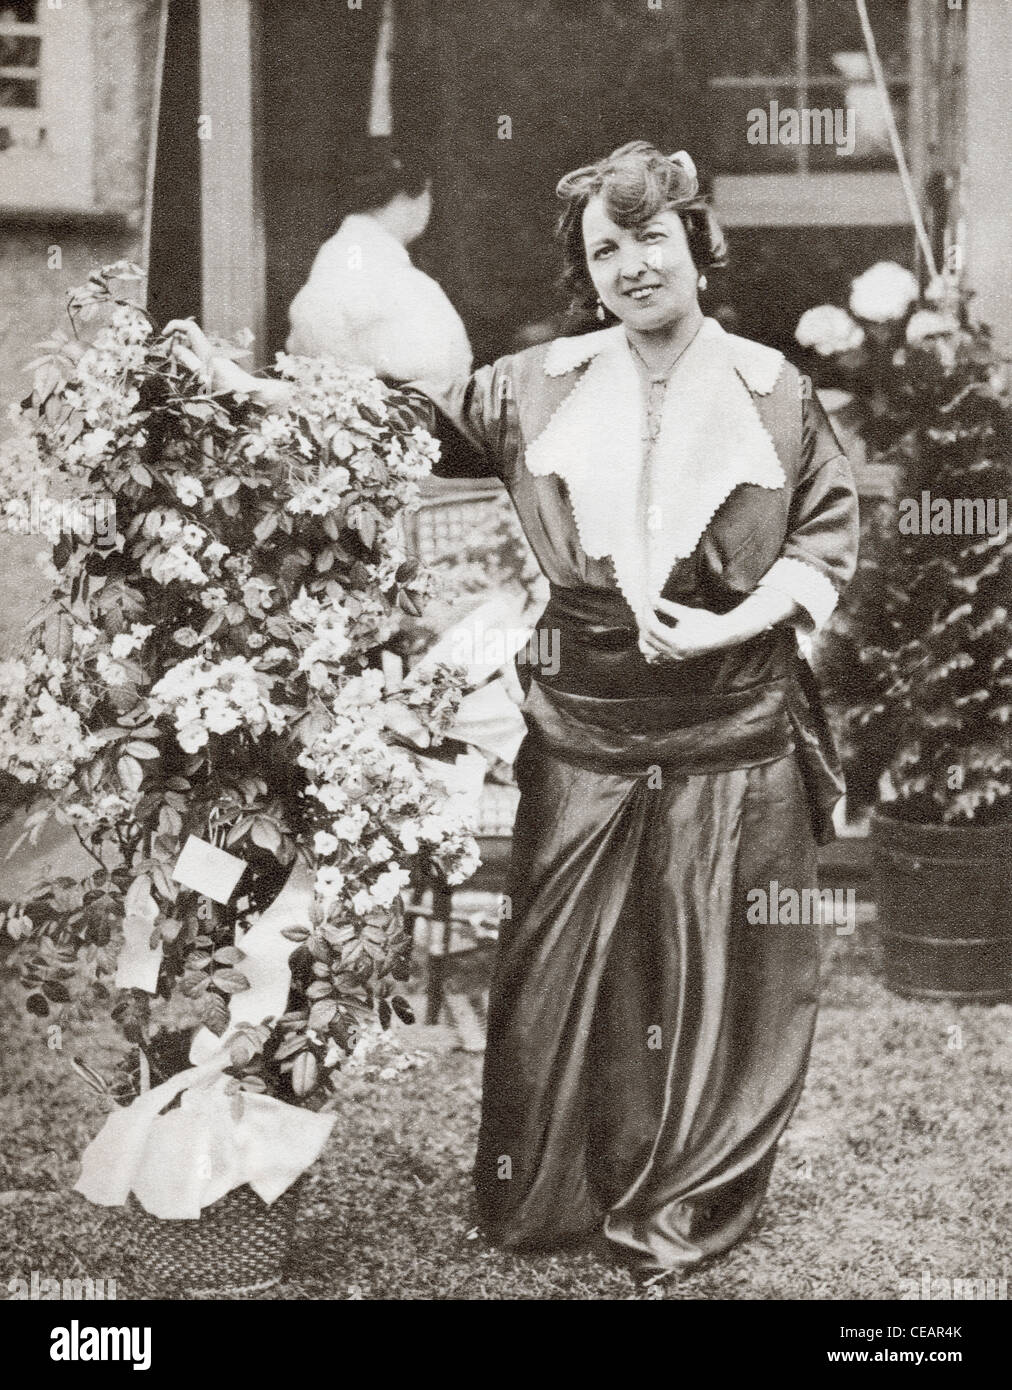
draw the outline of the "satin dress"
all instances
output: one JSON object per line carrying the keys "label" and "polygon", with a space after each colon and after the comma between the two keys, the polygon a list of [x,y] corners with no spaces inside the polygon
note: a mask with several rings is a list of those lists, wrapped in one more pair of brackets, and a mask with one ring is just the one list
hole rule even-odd
{"label": "satin dress", "polygon": [[[514,767],[521,794],[489,1003],[481,1122],[474,1176],[481,1222],[493,1241],[513,1249],[554,1249],[603,1233],[617,1254],[645,1274],[691,1266],[728,1248],[746,1232],[766,1192],[778,1141],[802,1091],[817,1015],[820,927],[747,924],[746,895],[760,885],[815,887],[817,840],[829,837],[829,811],[841,788],[816,690],[787,624],[728,650],[676,663],[649,664],[639,652],[637,622],[608,561],[585,554],[564,483],[528,470],[524,452],[575,383],[545,375],[543,346],[497,362],[450,390],[423,388],[437,409],[426,421],[443,439],[443,476],[493,474],[505,481],[552,593],[539,625],[558,642],[558,671],[518,662],[528,732]],[[756,405],[785,464],[784,490],[735,487],[688,559],[675,566],[663,592],[682,603],[724,611],[740,601],[785,552],[839,589],[854,568],[857,526],[855,493],[845,457],[817,402],[798,393],[798,375],[790,369]],[[645,449],[653,428],[644,411]]]}

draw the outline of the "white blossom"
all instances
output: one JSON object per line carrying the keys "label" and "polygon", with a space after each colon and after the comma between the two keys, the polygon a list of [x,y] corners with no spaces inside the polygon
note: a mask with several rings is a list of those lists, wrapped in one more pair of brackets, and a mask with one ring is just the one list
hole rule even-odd
{"label": "white blossom", "polygon": [[851,311],[856,317],[875,323],[885,323],[903,318],[919,296],[918,280],[909,270],[892,261],[879,261],[852,281],[849,305]]}
{"label": "white blossom", "polygon": [[819,355],[827,357],[859,348],[865,340],[864,330],[845,310],[830,303],[807,309],[798,321],[794,336],[801,346],[814,348]]}

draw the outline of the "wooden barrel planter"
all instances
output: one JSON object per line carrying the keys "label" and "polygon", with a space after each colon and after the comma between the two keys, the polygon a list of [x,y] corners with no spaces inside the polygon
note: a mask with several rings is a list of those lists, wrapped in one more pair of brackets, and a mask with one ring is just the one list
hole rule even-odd
{"label": "wooden barrel planter", "polygon": [[137,1273],[147,1288],[159,1296],[220,1296],[235,1297],[257,1293],[278,1283],[284,1277],[303,1180],[299,1179],[269,1206],[247,1185],[236,1188],[203,1210],[197,1220],[160,1219],[149,1214],[131,1197],[129,1218],[130,1250]]}
{"label": "wooden barrel planter", "polygon": [[905,822],[878,812],[872,819],[872,844],[880,934],[884,945],[886,981],[891,989],[906,997],[972,1003],[994,1003],[1012,1000],[1012,824],[962,828]]}

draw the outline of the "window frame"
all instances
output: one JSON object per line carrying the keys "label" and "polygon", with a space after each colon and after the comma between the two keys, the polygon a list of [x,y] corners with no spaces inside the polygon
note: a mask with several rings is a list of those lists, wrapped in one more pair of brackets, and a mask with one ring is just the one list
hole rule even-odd
{"label": "window frame", "polygon": [[90,7],[85,0],[67,0],[53,9],[43,0],[39,0],[35,23],[0,22],[0,35],[15,37],[37,37],[40,41],[38,68],[31,70],[38,85],[38,107],[0,108],[0,126],[8,126],[13,134],[44,130],[44,139],[35,145],[15,143],[0,153],[0,211],[84,212],[94,210],[94,142],[92,37]]}
{"label": "window frame", "polygon": [[[912,225],[898,172],[894,170],[810,171],[807,145],[797,145],[797,168],[787,171],[714,175],[712,191],[716,216],[726,227],[797,226]],[[709,90],[778,86],[790,91],[799,110],[807,106],[809,85],[847,87],[848,79],[841,75],[811,75],[807,63],[810,0],[795,0],[794,56],[796,70],[788,75],[709,78]],[[922,0],[907,0],[909,63],[906,75],[888,80],[890,86],[906,86],[910,129],[915,133],[923,105],[920,48],[923,27]],[[912,132],[908,157],[917,187],[921,162],[920,144]]]}

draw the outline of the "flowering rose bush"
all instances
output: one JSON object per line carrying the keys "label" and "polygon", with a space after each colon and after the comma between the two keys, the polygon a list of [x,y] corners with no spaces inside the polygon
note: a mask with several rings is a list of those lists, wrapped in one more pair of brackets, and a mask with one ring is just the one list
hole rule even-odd
{"label": "flowering rose bush", "polygon": [[[292,988],[284,1015],[234,1034],[231,1074],[237,1087],[318,1106],[365,1024],[411,1015],[394,982],[406,978],[410,946],[400,898],[413,873],[461,882],[477,867],[475,843],[419,749],[440,743],[459,703],[460,673],[441,665],[415,678],[395,659],[405,615],[418,616],[429,589],[428,575],[402,549],[399,516],[413,505],[439,446],[417,425],[408,400],[367,372],[279,354],[276,371],[292,384],[290,404],[274,410],[233,394],[213,395],[141,309],[117,295],[116,281],[138,273],[121,264],[97,274],[70,299],[74,334],[54,339],[37,365],[36,388],[17,413],[18,432],[0,453],[0,497],[8,514],[22,515],[27,497],[53,486],[100,494],[115,507],[115,535],[63,534],[52,551],[52,617],[59,618],[60,644],[0,665],[0,767],[39,793],[25,833],[33,837],[48,818],[71,826],[96,866],[81,884],[64,880],[9,910],[5,931],[15,939],[31,1011],[88,1015],[97,1001],[109,1001],[127,1039],[141,1047],[155,1076],[186,1060],[167,1061],[165,1023],[203,1024],[220,1037],[229,1025],[228,1000],[248,987],[234,934],[273,900],[298,855],[315,877],[306,923],[293,927]],[[190,834],[223,848],[247,862],[238,890],[224,908],[174,880],[173,869]],[[124,915],[150,899],[156,905],[150,943],[163,952],[154,994],[112,988]],[[99,329],[87,343],[76,329],[98,316]]]}
{"label": "flowering rose bush", "polygon": [[860,347],[864,340],[864,331],[848,313],[838,306],[826,304],[805,311],[798,323],[795,335],[802,347],[811,347],[821,356],[825,357],[854,350]]}
{"label": "flowering rose bush", "polygon": [[[848,388],[851,411],[874,462],[894,465],[895,496],[863,509],[862,550],[857,576],[845,595],[823,677],[847,712],[847,788],[850,807],[868,804],[884,793],[892,816],[926,824],[1008,824],[1012,817],[1012,540],[1002,519],[1012,502],[1012,411],[1005,365],[985,326],[970,321],[966,296],[941,278],[920,297],[911,273],[882,262],[854,281],[850,307],[871,324],[861,347],[821,363],[821,383]],[[951,520],[961,514],[976,518],[968,531]]]}
{"label": "flowering rose bush", "polygon": [[908,269],[890,261],[880,261],[852,281],[849,305],[851,312],[855,317],[874,323],[888,323],[905,318],[911,306],[919,297],[920,292],[917,279]]}

